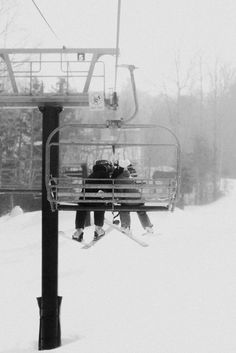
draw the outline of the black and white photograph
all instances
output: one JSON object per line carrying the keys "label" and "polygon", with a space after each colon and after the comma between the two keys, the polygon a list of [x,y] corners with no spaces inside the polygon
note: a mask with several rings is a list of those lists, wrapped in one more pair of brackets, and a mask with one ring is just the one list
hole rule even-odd
{"label": "black and white photograph", "polygon": [[236,348],[236,42],[236,2],[232,0],[32,0],[0,0],[0,322],[0,353],[31,353],[48,350],[63,353],[236,353]]}

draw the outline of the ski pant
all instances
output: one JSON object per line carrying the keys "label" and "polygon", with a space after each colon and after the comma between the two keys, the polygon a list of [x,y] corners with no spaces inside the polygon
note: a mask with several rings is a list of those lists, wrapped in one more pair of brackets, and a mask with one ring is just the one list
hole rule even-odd
{"label": "ski pant", "polygon": [[121,227],[128,228],[130,227],[131,223],[131,221],[130,212],[126,211],[121,211],[120,214]]}
{"label": "ski pant", "polygon": [[[137,211],[137,214],[141,224],[144,229],[147,227],[152,227],[152,224],[150,220],[148,215],[147,215],[146,211]],[[120,214],[121,227],[128,228],[126,227],[130,227],[131,223],[131,221],[130,212],[126,211],[121,211]]]}
{"label": "ski pant", "polygon": [[150,220],[148,215],[147,215],[146,211],[137,211],[137,214],[139,218],[141,224],[143,228],[150,227],[152,227],[152,224]]}
{"label": "ski pant", "polygon": [[[75,226],[76,229],[80,228],[84,228],[85,227],[85,223],[88,212],[89,211],[82,211],[78,210],[76,213]],[[94,224],[97,226],[101,226],[101,228],[104,224],[104,219],[105,211],[94,211]]]}

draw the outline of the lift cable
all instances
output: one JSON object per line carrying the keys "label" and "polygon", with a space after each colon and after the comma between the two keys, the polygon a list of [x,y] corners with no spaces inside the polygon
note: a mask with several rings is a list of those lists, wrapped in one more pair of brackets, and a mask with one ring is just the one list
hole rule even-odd
{"label": "lift cable", "polygon": [[[34,0],[32,0],[32,1],[34,5],[38,11],[40,15],[43,19],[51,31],[57,39],[59,41],[62,43],[62,41],[61,40],[53,29],[52,27],[47,20],[38,6],[35,2]],[[69,73],[71,73],[70,66],[69,68],[69,63],[68,61],[68,65],[67,69]],[[67,59],[67,53],[64,54]],[[65,48],[66,48],[64,44],[62,47]]]}
{"label": "lift cable", "polygon": [[58,40],[60,40],[55,32],[51,26],[48,22],[47,20],[38,6],[35,2],[36,1],[32,0],[32,2],[36,8],[40,15],[43,19],[51,31]]}

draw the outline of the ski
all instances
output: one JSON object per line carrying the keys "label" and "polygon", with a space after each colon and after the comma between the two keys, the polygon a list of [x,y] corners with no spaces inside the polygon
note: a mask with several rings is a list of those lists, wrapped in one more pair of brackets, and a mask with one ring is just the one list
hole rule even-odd
{"label": "ski", "polygon": [[140,245],[144,247],[148,247],[149,245],[145,242],[132,234],[129,234],[122,232],[121,227],[115,224],[114,224],[110,221],[106,219],[105,218],[105,223],[111,227],[117,230],[121,233],[125,235]]}
{"label": "ski", "polygon": [[94,239],[89,242],[90,243],[85,243],[82,247],[81,249],[88,249],[90,248],[99,242],[99,240],[101,240],[105,235],[105,234],[103,235],[96,238],[98,239]]}
{"label": "ski", "polygon": [[114,229],[112,227],[108,227],[105,231],[105,234],[96,238],[96,239],[91,240],[89,243],[85,243],[81,249],[88,249],[92,247],[98,243],[99,241],[100,240]]}
{"label": "ski", "polygon": [[72,241],[73,240],[78,243],[82,245],[85,244],[84,240],[79,241],[79,240],[72,237]]}

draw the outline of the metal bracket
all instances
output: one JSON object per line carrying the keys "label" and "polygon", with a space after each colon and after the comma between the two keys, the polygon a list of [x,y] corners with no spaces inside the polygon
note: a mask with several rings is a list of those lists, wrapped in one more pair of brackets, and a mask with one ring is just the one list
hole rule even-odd
{"label": "metal bracket", "polygon": [[115,120],[107,120],[106,123],[107,128],[121,128],[124,123],[123,118]]}

